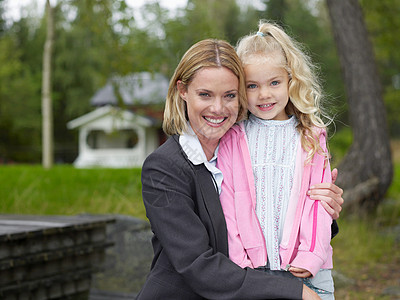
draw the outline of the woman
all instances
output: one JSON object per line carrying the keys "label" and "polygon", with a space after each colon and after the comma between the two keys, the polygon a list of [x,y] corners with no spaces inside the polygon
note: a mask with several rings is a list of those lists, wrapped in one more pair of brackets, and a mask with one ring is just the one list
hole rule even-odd
{"label": "woman", "polygon": [[[150,273],[137,299],[307,299],[318,299],[317,295],[295,278],[272,275],[249,268],[243,269],[229,260],[226,225],[219,199],[222,174],[215,166],[219,140],[235,122],[243,118],[246,112],[245,83],[243,69],[233,47],[224,41],[214,40],[203,40],[194,45],[185,53],[170,82],[165,111],[163,129],[171,137],[147,158],[142,168],[142,192],[147,215],[154,235],[152,240],[154,252],[154,257]],[[341,199],[341,192],[334,193],[336,186],[322,187],[324,192],[319,192],[321,198],[328,196],[333,203],[335,197]]]}

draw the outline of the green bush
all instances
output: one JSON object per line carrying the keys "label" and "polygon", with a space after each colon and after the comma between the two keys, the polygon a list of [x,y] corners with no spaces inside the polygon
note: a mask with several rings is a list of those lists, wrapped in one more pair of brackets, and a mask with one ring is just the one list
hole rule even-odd
{"label": "green bush", "polygon": [[352,133],[351,129],[347,127],[347,128],[340,129],[342,130],[336,132],[329,136],[329,140],[328,141],[329,145],[329,149],[332,157],[331,162],[332,166],[337,166],[338,164],[343,158],[351,145],[353,137],[352,138]]}

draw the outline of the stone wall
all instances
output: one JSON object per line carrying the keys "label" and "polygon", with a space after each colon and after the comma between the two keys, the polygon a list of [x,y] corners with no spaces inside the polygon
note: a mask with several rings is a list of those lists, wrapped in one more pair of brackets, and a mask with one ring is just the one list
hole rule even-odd
{"label": "stone wall", "polygon": [[0,215],[0,299],[8,300],[19,299],[87,299],[90,291],[92,274],[100,271],[103,264],[105,249],[112,245],[107,239],[107,225],[114,221],[113,217],[105,216],[42,216],[20,215]]}
{"label": "stone wall", "polygon": [[152,235],[149,224],[149,222],[128,216],[118,215],[113,215],[115,222],[109,225],[107,231],[108,241],[115,245],[107,249],[104,262],[104,268],[102,272],[96,273],[93,277],[92,283],[91,300],[98,299],[116,299],[117,295],[122,299],[134,299],[142,286],[143,285],[150,268],[153,252],[151,245],[151,239]]}

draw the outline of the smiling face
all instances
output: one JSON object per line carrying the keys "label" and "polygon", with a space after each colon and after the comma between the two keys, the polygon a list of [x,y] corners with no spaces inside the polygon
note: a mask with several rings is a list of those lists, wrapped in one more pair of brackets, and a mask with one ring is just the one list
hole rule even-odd
{"label": "smiling face", "polygon": [[284,57],[278,52],[274,52],[266,57],[264,56],[254,55],[246,59],[244,67],[246,79],[246,84],[248,103],[248,110],[257,117],[266,120],[284,120],[288,119],[285,109],[289,99],[288,91],[289,87],[289,77],[287,72],[284,67]]}
{"label": "smiling face", "polygon": [[239,101],[238,89],[239,85],[239,81],[236,75],[226,67],[206,67],[197,71],[193,79],[187,86],[183,85],[180,81],[177,83],[181,98],[186,102],[187,112],[190,125],[198,137],[208,159],[211,158],[218,144],[219,140],[237,120]]}

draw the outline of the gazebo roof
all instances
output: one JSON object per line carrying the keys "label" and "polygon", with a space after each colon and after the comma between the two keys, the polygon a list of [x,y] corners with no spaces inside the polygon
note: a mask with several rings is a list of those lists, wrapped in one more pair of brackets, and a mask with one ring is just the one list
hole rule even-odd
{"label": "gazebo roof", "polygon": [[135,119],[138,124],[145,127],[159,126],[159,121],[154,118],[150,117],[142,116],[136,114],[132,112],[108,105],[100,107],[95,110],[68,122],[66,126],[70,129],[73,129],[81,127],[87,124],[91,123],[108,115],[118,115],[119,118],[128,119],[130,120]]}
{"label": "gazebo roof", "polygon": [[147,72],[143,72],[139,73],[136,73],[122,77],[120,76],[115,76],[109,80],[105,86],[96,92],[96,93],[90,100],[91,105],[95,106],[114,105],[122,104],[129,105],[139,105],[160,104],[165,102],[169,83],[167,78],[161,74],[158,73],[154,74]]}

